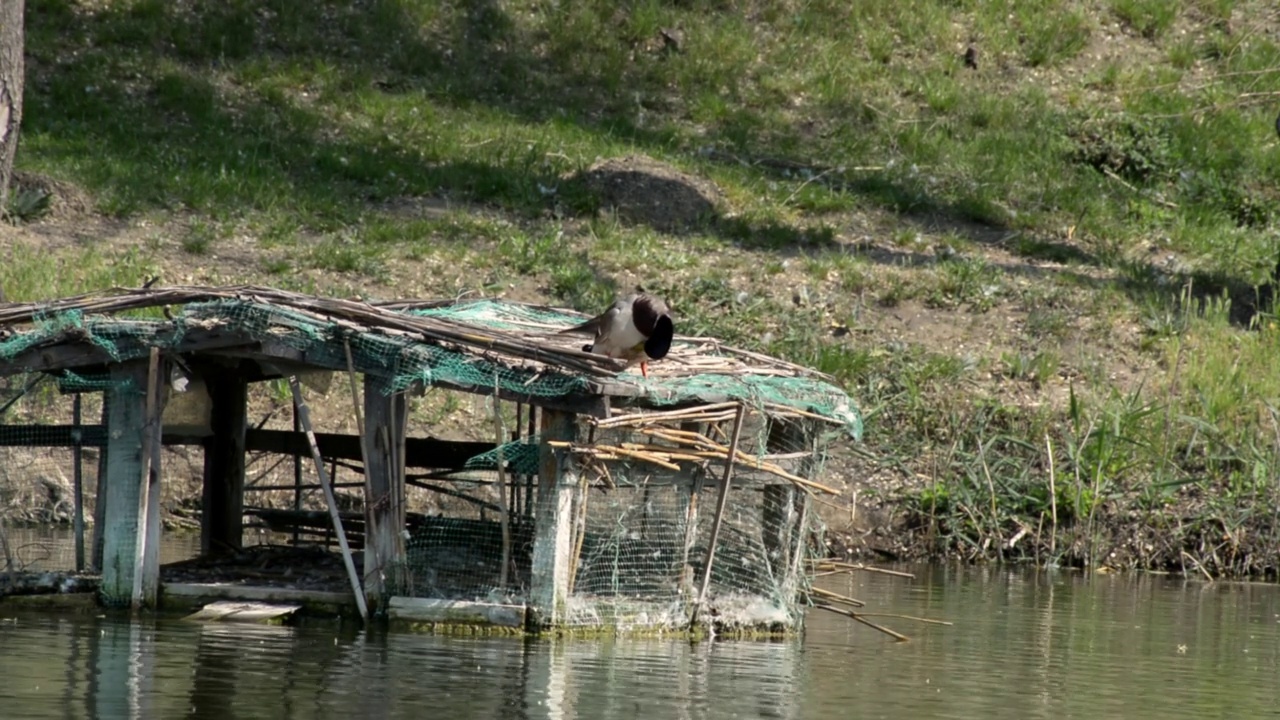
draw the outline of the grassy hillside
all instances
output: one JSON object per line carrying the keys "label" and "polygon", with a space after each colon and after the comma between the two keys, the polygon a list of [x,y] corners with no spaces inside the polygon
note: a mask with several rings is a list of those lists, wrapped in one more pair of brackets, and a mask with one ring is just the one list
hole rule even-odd
{"label": "grassy hillside", "polygon": [[[1261,573],[1279,567],[1280,367],[1268,282],[1280,252],[1280,153],[1275,120],[1280,90],[1280,12],[1263,0],[906,0],[889,4],[835,0],[554,0],[291,2],[252,0],[219,2],[29,0],[27,109],[19,161],[24,186],[0,276],[9,299],[45,297],[161,273],[168,282],[252,280],[300,289],[373,295],[498,294],[591,309],[638,282],[669,297],[684,331],[712,333],[834,373],[856,395],[868,416],[866,446],[838,454],[831,471],[849,484],[854,544],[905,553]],[[603,158],[643,154],[715,183],[724,199],[717,215],[688,232],[672,232],[619,218],[572,176]]]}

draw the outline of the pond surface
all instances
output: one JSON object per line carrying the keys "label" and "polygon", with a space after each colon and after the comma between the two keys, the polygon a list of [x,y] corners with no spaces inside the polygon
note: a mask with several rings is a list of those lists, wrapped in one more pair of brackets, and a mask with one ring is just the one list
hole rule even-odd
{"label": "pond surface", "polygon": [[868,611],[948,619],[954,626],[928,626],[906,619],[876,618],[912,638],[904,644],[835,614],[813,611],[803,639],[789,642],[551,641],[369,633],[324,623],[287,628],[164,620],[130,621],[126,615],[0,614],[0,715],[6,718],[586,718],[608,720],[619,718],[1202,718],[1280,717],[1280,589],[1273,585],[1194,582],[1156,576],[1091,576],[974,568],[914,568],[915,580],[865,573],[822,580],[824,587],[868,602]]}

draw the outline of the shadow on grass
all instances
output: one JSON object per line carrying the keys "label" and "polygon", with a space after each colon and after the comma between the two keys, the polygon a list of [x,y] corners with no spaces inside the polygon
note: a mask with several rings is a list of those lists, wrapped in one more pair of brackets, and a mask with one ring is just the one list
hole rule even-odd
{"label": "shadow on grass", "polygon": [[[105,211],[126,215],[150,208],[191,208],[216,215],[293,206],[319,229],[331,229],[355,218],[365,203],[410,194],[442,195],[536,213],[549,203],[539,188],[555,184],[558,169],[537,158],[466,156],[454,147],[435,152],[398,138],[394,121],[378,128],[378,118],[352,119],[318,105],[314,99],[328,88],[378,107],[378,97],[417,96],[464,111],[500,112],[530,123],[568,123],[607,145],[621,142],[660,154],[678,143],[674,131],[637,125],[636,88],[658,98],[671,93],[654,61],[635,61],[637,35],[647,31],[570,8],[544,9],[571,29],[549,35],[524,28],[493,0],[458,5],[397,0],[303,3],[263,0],[196,4],[141,0],[89,9],[68,0],[31,0],[29,13],[26,142],[46,166],[69,168],[101,198]],[[784,223],[734,221],[715,223],[712,231],[755,247],[820,246],[833,242],[829,231],[791,230]],[[708,130],[707,142],[750,151],[759,121],[751,111],[728,113]],[[873,179],[846,187],[851,192],[910,211],[927,210],[909,190]],[[773,138],[768,147],[796,147],[795,138]],[[765,179],[779,170],[762,165],[750,171]],[[632,38],[631,47],[619,46],[619,35]],[[424,116],[423,123],[448,121]]]}
{"label": "shadow on grass", "polygon": [[[192,3],[139,0],[90,8],[70,0],[28,0],[28,85],[23,145],[48,169],[74,168],[75,178],[96,192],[105,211],[125,215],[156,208],[192,210],[231,219],[250,209],[272,216],[262,234],[290,235],[302,224],[314,231],[332,231],[356,224],[371,205],[406,196],[431,196],[498,205],[530,216],[545,212],[553,202],[542,189],[558,183],[565,164],[548,163],[544,152],[504,146],[503,151],[465,150],[454,141],[433,148],[419,140],[452,119],[431,113],[433,106],[573,129],[590,140],[592,150],[628,144],[661,156],[682,143],[671,127],[637,123],[637,88],[655,105],[654,117],[672,109],[670,78],[640,42],[657,28],[644,26],[636,14],[605,17],[569,4],[546,8],[565,29],[552,34],[523,27],[495,0],[453,4],[396,0],[296,3],[280,0]],[[894,211],[908,224],[945,229],[978,244],[991,244],[1009,232],[1000,212],[975,200],[947,201],[903,169],[886,168],[848,177],[835,171],[821,181],[824,187]],[[800,127],[762,132],[764,111],[747,108],[723,113],[697,141],[734,152],[698,155],[698,161],[723,168],[744,171],[759,181],[795,181],[798,174],[831,171],[796,154],[806,147]],[[746,248],[779,251],[818,250],[840,246],[831,227],[807,228],[769,219],[715,217],[706,230]],[[1096,256],[1067,243],[1033,239],[1012,250],[1028,258],[1100,265]],[[403,120],[389,116],[387,102],[410,104],[420,96],[424,113],[407,139]],[[327,93],[373,109],[362,118],[316,101]],[[560,276],[564,292],[588,268]],[[1243,317],[1247,293],[1234,289]],[[779,148],[795,156],[765,157]],[[698,76],[699,83],[731,79]]]}

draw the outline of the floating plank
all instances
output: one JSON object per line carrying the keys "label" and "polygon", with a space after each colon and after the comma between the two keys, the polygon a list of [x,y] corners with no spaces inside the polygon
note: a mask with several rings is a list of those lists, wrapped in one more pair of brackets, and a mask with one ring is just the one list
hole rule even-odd
{"label": "floating plank", "polygon": [[526,609],[525,605],[509,605],[479,602],[393,596],[388,603],[388,616],[389,620],[484,626],[494,626],[520,628],[524,626]]}
{"label": "floating plank", "polygon": [[213,622],[268,623],[286,618],[301,609],[301,605],[294,604],[284,605],[271,603],[247,601],[215,601],[205,605],[199,610],[183,619],[187,620]]}

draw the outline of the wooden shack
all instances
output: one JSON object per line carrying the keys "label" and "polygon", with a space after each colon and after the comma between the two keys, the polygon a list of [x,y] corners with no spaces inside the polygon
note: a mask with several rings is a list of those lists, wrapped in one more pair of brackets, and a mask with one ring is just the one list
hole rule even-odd
{"label": "wooden shack", "polygon": [[[259,589],[251,583],[163,583],[158,559],[162,447],[183,444],[202,448],[201,556],[216,559],[244,551],[246,454],[264,451],[303,458],[311,464],[327,499],[318,523],[335,538],[349,585],[314,596],[353,602],[359,614],[429,625],[486,625],[536,631],[567,628],[684,629],[701,625],[727,629],[784,631],[798,627],[807,548],[815,520],[809,498],[836,491],[817,480],[827,441],[860,433],[858,411],[830,379],[814,371],[705,338],[679,336],[668,358],[650,365],[649,378],[582,349],[583,337],[558,332],[586,317],[568,310],[488,300],[371,302],[317,297],[259,287],[172,287],[110,291],[47,302],[0,305],[0,377],[49,378],[77,398],[76,424],[0,424],[0,446],[100,447],[92,565],[101,569],[100,602],[109,606],[158,607],[171,600],[279,598],[287,588]],[[410,427],[408,405],[431,388],[492,397],[494,440],[440,440],[430,428]],[[255,428],[246,411],[251,385],[284,380],[296,411],[293,431]],[[421,469],[432,482],[421,486],[481,506],[478,516],[448,513],[408,518],[409,471]],[[310,402],[341,403],[358,421],[356,434],[317,433],[310,423]],[[336,504],[332,476],[338,458],[362,474],[362,510],[343,513]],[[81,393],[102,394],[102,423],[83,424],[77,408]],[[516,408],[514,425],[499,418],[499,403]],[[309,394],[309,380],[327,385],[324,395]],[[75,466],[78,524],[81,471]],[[359,525],[358,553],[347,535]]]}

